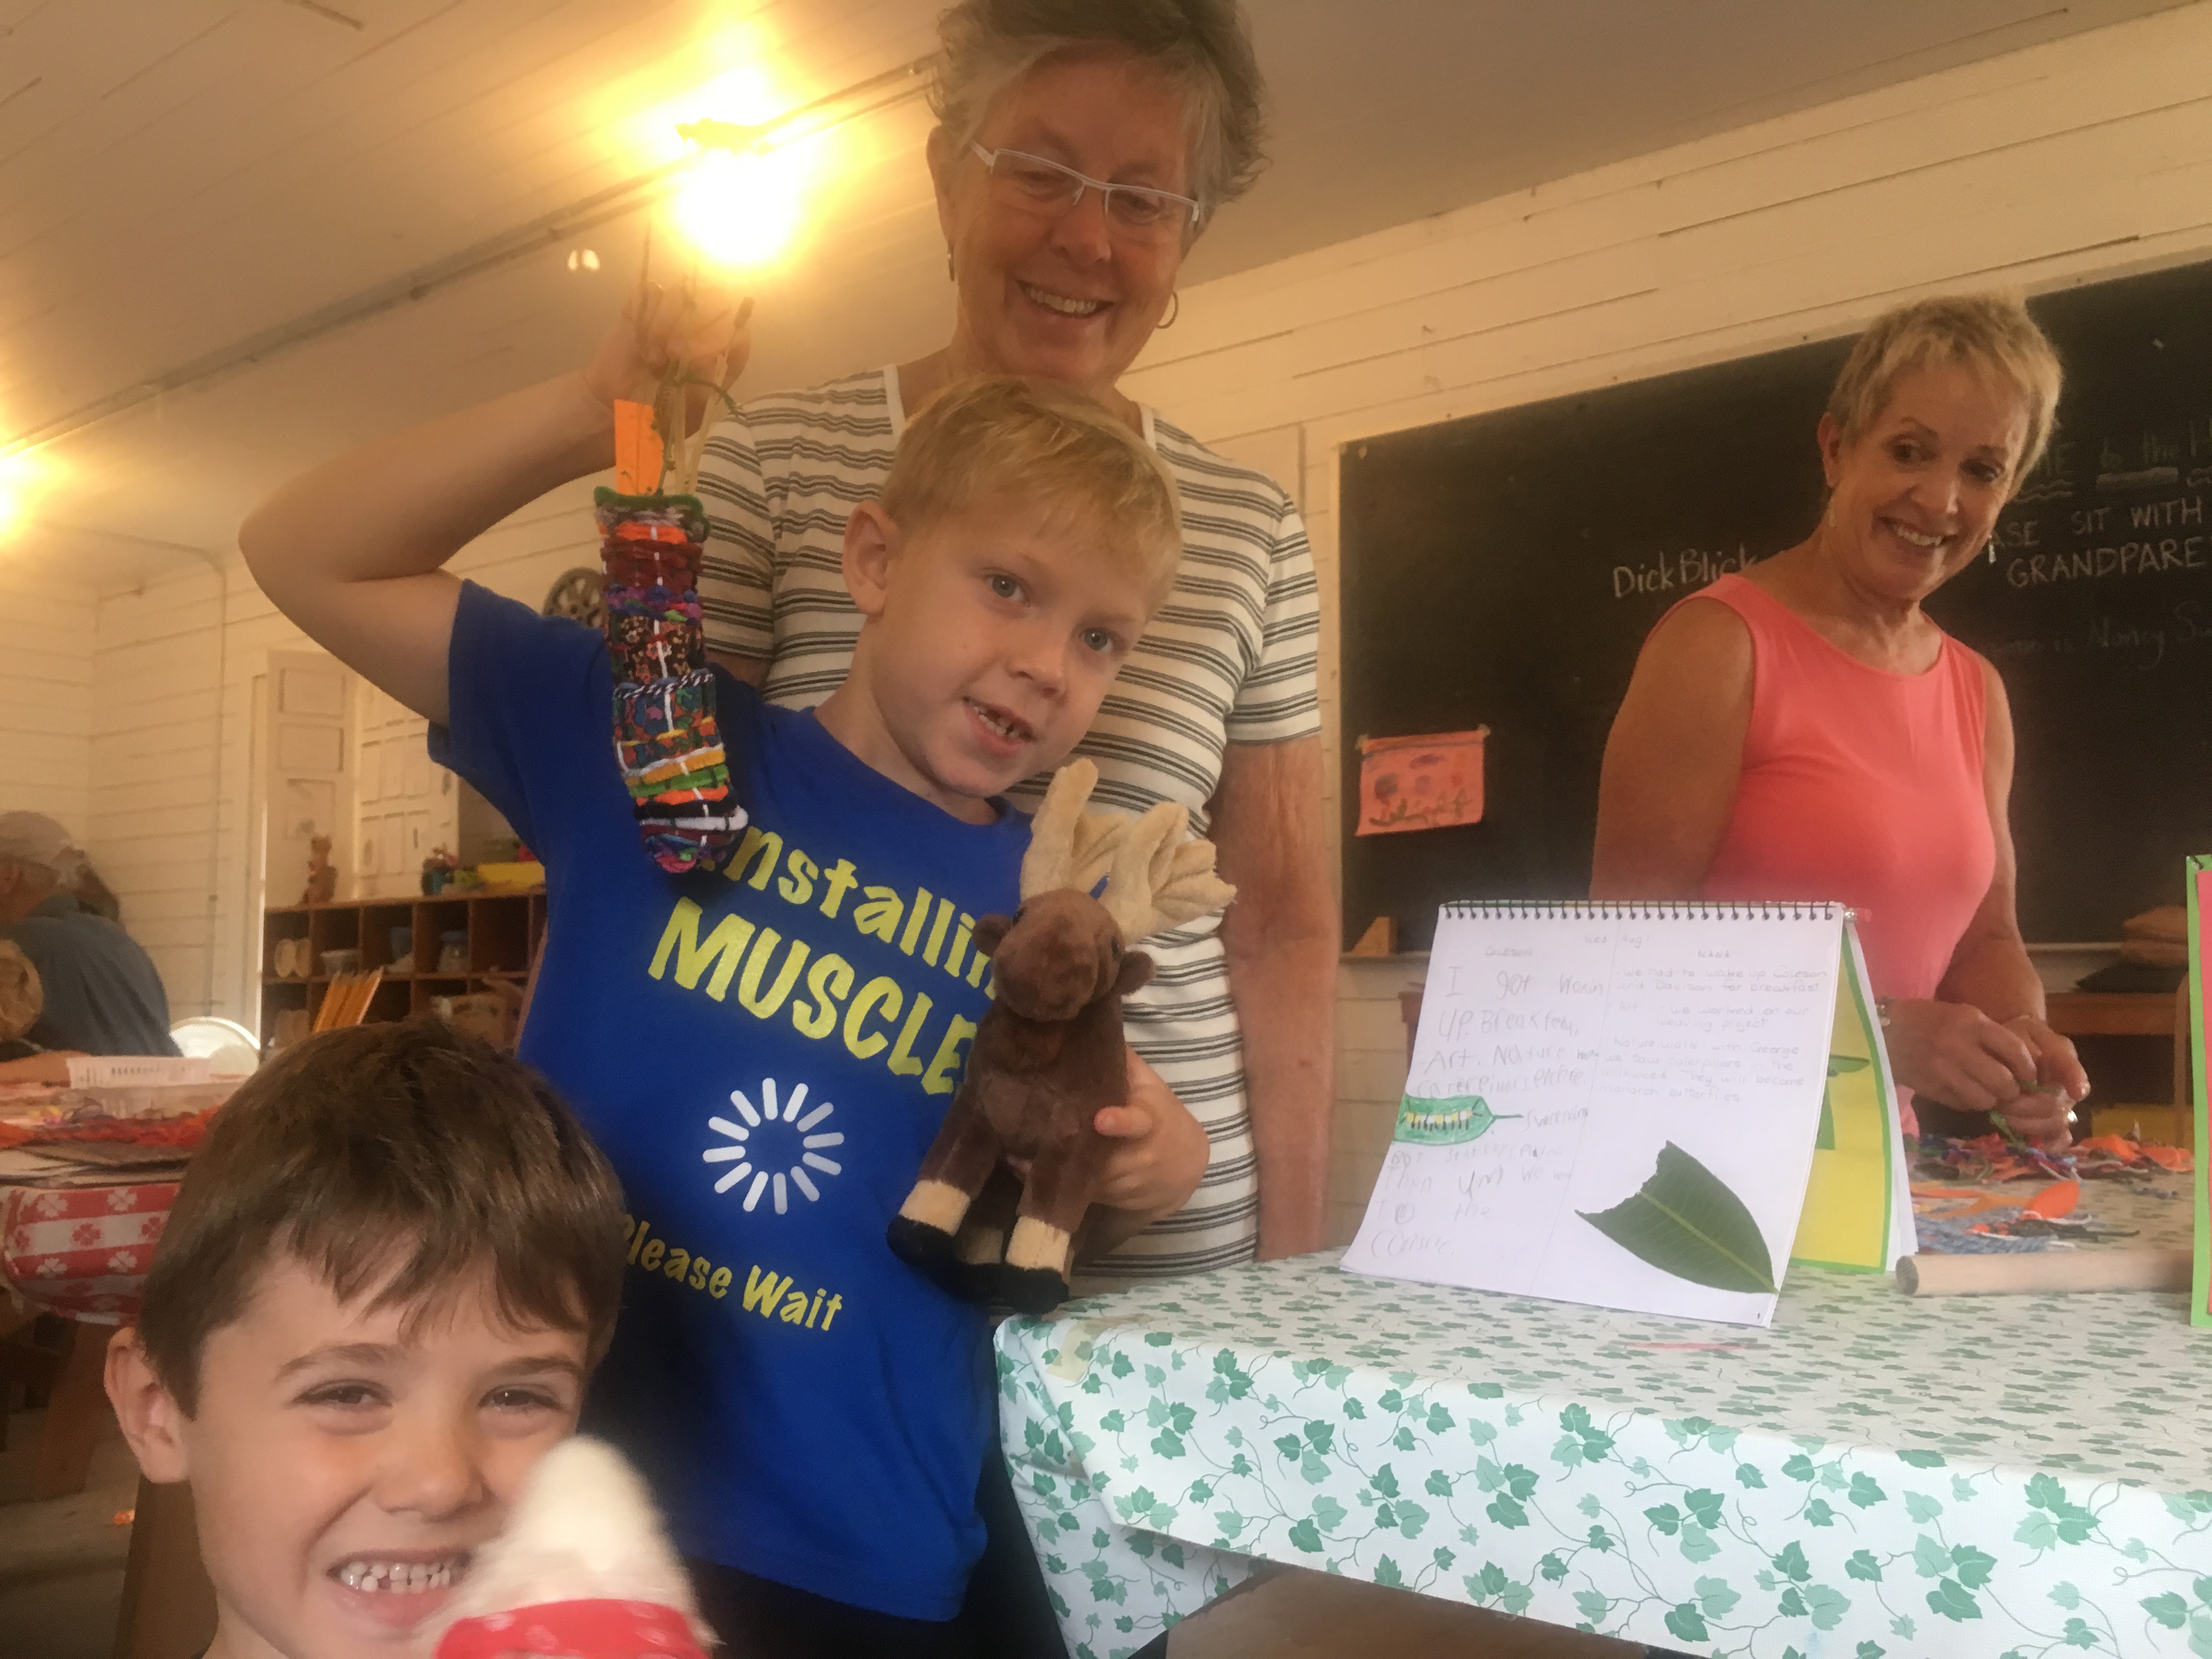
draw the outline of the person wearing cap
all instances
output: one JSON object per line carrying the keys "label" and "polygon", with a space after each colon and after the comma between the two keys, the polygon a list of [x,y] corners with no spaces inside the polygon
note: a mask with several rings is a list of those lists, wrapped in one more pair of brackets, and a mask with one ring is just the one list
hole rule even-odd
{"label": "person wearing cap", "polygon": [[157,970],[148,955],[120,927],[82,908],[74,889],[83,857],[58,822],[33,811],[0,812],[0,939],[15,943],[35,969],[45,993],[44,1020],[56,1046],[94,1054],[174,1055],[166,993]]}

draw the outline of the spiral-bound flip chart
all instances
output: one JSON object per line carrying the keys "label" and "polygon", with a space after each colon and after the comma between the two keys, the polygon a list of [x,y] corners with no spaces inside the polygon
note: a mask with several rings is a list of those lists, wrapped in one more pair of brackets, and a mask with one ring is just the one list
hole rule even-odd
{"label": "spiral-bound flip chart", "polygon": [[1448,904],[1440,915],[1409,1074],[1390,1149],[1344,1267],[1355,1272],[1740,1323],[1767,1324],[1790,1259],[1881,1272],[1913,1248],[1897,1104],[1849,915],[1840,905]]}

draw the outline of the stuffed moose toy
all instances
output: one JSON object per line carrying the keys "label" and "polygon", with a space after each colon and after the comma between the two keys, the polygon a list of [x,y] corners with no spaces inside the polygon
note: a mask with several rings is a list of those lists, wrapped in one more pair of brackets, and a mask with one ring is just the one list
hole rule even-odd
{"label": "stuffed moose toy", "polygon": [[[1084,811],[1098,774],[1087,759],[1060,769],[1036,816],[1020,877],[1021,905],[1013,917],[985,916],[974,929],[977,945],[994,958],[994,1000],[980,1022],[958,1091],[914,1188],[887,1231],[891,1249],[959,1297],[1042,1315],[1066,1299],[1076,1240],[1110,1147],[1093,1125],[1098,1110],[1127,1103],[1127,1086],[1121,1000],[1151,980],[1152,959],[1129,947],[1147,935],[1223,908],[1236,890],[1215,876],[1212,843],[1187,837],[1186,809],[1162,803],[1135,820]],[[1026,1163],[1025,1182],[1008,1164]]]}

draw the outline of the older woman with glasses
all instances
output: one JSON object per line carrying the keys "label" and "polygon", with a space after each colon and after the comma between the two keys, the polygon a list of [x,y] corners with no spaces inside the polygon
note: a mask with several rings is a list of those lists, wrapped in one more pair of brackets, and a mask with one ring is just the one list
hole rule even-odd
{"label": "older woman with glasses", "polygon": [[1132,655],[1080,750],[1100,766],[1100,803],[1131,811],[1178,800],[1218,846],[1222,871],[1241,890],[1228,915],[1149,944],[1160,971],[1127,1008],[1130,1039],[1206,1127],[1208,1170],[1191,1205],[1085,1269],[1107,1281],[1176,1275],[1320,1247],[1328,1144],[1336,919],[1322,842],[1316,586],[1303,525],[1285,491],[1263,475],[1222,459],[1116,386],[1154,331],[1174,323],[1178,268],[1215,210],[1240,193],[1258,167],[1261,80],[1233,0],[962,0],[939,21],[945,50],[928,156],[957,305],[951,340],[916,360],[750,404],[710,440],[700,488],[714,526],[701,586],[708,643],[726,666],[785,705],[818,703],[844,679],[861,621],[840,581],[840,537],[853,507],[879,491],[904,422],[951,381],[979,374],[1042,376],[1083,388],[1143,434],[1179,481],[1187,546],[1176,589]]}

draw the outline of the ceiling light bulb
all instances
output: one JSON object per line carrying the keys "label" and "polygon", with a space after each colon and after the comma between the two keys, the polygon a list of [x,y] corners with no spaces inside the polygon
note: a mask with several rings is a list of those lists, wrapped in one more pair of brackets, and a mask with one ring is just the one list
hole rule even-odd
{"label": "ceiling light bulb", "polygon": [[767,264],[784,250],[798,224],[801,179],[799,156],[794,148],[734,153],[715,150],[703,153],[678,195],[676,211],[678,222],[703,254],[718,264],[743,266]]}

